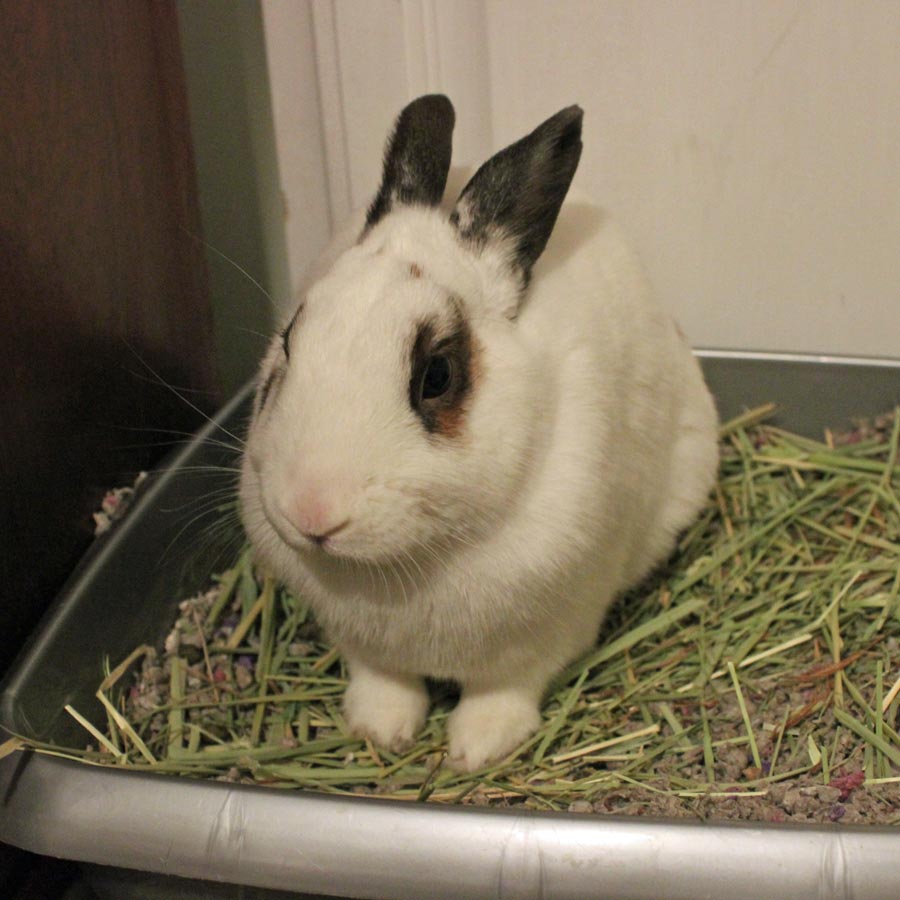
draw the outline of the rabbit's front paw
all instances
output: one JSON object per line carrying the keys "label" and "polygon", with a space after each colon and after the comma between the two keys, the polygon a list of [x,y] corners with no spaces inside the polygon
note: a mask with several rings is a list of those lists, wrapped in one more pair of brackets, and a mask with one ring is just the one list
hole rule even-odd
{"label": "rabbit's front paw", "polygon": [[359,663],[351,663],[351,677],[344,699],[344,713],[348,724],[355,735],[369,738],[377,745],[395,752],[401,751],[411,745],[424,723],[429,705],[429,699],[423,680],[415,677],[393,675],[377,671]]}
{"label": "rabbit's front paw", "polygon": [[531,696],[508,691],[479,693],[471,697],[464,694],[458,706],[451,716],[448,725],[449,748],[448,764],[457,771],[474,771],[509,754],[536,730],[540,723],[540,714],[537,703]]}

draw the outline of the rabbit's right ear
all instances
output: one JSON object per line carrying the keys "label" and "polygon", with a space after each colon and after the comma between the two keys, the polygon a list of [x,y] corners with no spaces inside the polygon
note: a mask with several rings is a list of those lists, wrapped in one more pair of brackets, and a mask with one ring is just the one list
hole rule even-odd
{"label": "rabbit's right ear", "polygon": [[462,191],[451,217],[464,241],[478,250],[494,243],[499,244],[523,290],[528,284],[533,266],[545,248],[578,165],[582,148],[581,136],[583,113],[579,106],[571,106],[562,110],[539,126],[530,134],[499,152],[482,165]]}
{"label": "rabbit's right ear", "polygon": [[437,206],[442,199],[450,166],[455,113],[451,101],[445,95],[425,95],[409,103],[400,113],[385,149],[382,183],[368,211],[363,235],[397,205],[414,205]]}

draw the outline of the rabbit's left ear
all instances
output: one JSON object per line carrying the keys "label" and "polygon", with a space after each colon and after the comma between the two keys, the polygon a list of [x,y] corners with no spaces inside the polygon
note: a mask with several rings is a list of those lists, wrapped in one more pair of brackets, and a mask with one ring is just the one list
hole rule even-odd
{"label": "rabbit's left ear", "polygon": [[411,102],[400,113],[385,150],[382,183],[368,211],[364,233],[379,221],[397,205],[414,205],[437,206],[442,198],[450,166],[455,113],[451,101],[445,95],[425,95]]}
{"label": "rabbit's left ear", "polygon": [[582,148],[581,136],[583,112],[577,105],[562,110],[539,126],[530,134],[499,152],[482,165],[462,191],[451,217],[463,239],[478,249],[497,241],[501,242],[523,289],[528,285],[533,266],[545,248],[578,165]]}

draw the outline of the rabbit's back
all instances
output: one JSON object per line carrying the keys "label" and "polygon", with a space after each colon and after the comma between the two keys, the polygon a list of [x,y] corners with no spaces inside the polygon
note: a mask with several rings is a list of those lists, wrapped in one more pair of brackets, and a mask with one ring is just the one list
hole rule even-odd
{"label": "rabbit's back", "polygon": [[[532,336],[536,346],[554,347],[560,412],[568,418],[571,447],[596,474],[596,479],[581,478],[583,504],[595,512],[597,549],[609,560],[622,559],[614,589],[630,587],[670,551],[678,532],[692,520],[712,488],[718,461],[716,411],[695,356],[671,315],[655,298],[636,254],[621,228],[601,209],[574,195],[564,204],[546,251],[536,266],[528,300],[523,309],[521,327]],[[559,447],[563,459],[567,448]]]}

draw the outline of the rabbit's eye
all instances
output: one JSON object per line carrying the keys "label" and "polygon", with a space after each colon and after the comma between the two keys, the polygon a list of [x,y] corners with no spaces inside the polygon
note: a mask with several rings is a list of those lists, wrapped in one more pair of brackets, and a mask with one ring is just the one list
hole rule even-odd
{"label": "rabbit's eye", "polygon": [[468,325],[457,301],[453,308],[455,314],[448,325],[443,326],[443,337],[436,334],[439,326],[433,320],[418,324],[411,347],[408,392],[410,409],[417,415],[428,434],[443,438],[454,438],[461,434],[465,423],[467,402],[470,392],[472,343]]}
{"label": "rabbit's eye", "polygon": [[435,355],[429,359],[423,374],[420,392],[422,400],[429,400],[438,398],[445,394],[451,386],[453,374],[453,366],[452,361],[447,355]]}

